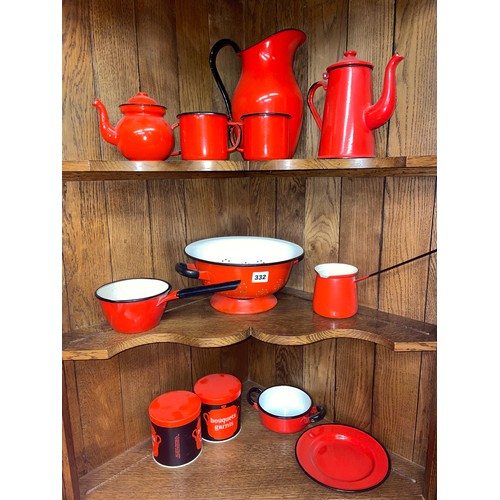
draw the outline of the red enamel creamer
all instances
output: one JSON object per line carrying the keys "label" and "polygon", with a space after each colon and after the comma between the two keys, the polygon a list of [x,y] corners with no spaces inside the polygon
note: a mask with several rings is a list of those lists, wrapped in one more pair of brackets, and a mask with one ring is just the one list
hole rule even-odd
{"label": "red enamel creamer", "polygon": [[201,401],[201,412],[202,438],[206,441],[217,442],[226,441],[235,437],[239,432],[241,428],[240,412],[241,404],[241,383],[239,379],[229,374],[222,373],[209,375],[202,378],[197,381],[194,387],[194,391]]}

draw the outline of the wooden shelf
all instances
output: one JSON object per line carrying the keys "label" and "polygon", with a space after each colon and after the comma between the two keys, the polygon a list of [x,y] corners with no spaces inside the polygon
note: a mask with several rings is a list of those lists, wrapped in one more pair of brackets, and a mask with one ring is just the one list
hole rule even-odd
{"label": "wooden shelf", "polygon": [[211,307],[208,298],[185,299],[168,304],[163,319],[157,327],[147,332],[136,334],[123,334],[115,332],[106,324],[63,335],[63,360],[108,359],[122,351],[142,345],[164,342],[174,342],[199,347],[220,347],[235,344],[251,336],[264,342],[281,345],[303,345],[333,338],[355,338],[377,343],[395,351],[434,351],[437,347],[436,333],[437,326],[360,306],[357,314],[350,318],[333,320],[316,315],[312,309],[311,294],[286,288],[277,294],[278,303],[276,307],[264,313],[249,315],[235,315],[218,312]]}
{"label": "wooden shelf", "polygon": [[96,160],[74,161],[62,161],[62,177],[64,181],[87,180],[113,180],[179,178],[214,177],[282,176],[300,175],[307,176],[433,176],[437,176],[437,156],[432,156],[408,157],[337,159],[322,160],[316,159],[296,159],[253,162],[239,161],[190,161],[176,160],[135,162],[131,161],[102,161]]}
{"label": "wooden shelf", "polygon": [[[80,498],[107,500],[127,500],[131,498],[150,499],[160,498],[167,499],[191,498],[196,499],[219,498],[227,499],[258,498],[292,498],[357,499],[381,499],[414,500],[422,498],[424,475],[424,468],[389,452],[391,460],[391,471],[386,481],[373,490],[362,493],[341,493],[317,483],[306,475],[299,466],[295,457],[295,445],[300,433],[290,434],[280,434],[270,431],[260,423],[258,412],[246,402],[246,394],[249,388],[256,385],[248,381],[243,386],[241,409],[241,431],[234,439],[220,443],[203,442],[202,452],[196,460],[184,467],[173,469],[164,468],[155,463],[151,455],[151,442],[150,438],[89,473],[80,479]],[[325,420],[315,424],[331,423]]]}

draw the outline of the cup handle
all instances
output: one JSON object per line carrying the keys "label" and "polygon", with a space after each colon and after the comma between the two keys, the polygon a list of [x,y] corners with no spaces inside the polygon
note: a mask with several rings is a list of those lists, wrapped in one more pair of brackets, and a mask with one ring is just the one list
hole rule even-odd
{"label": "cup handle", "polygon": [[[243,135],[243,123],[241,122],[233,122],[236,126],[237,124],[241,132],[241,135]],[[237,147],[236,150],[237,151],[241,153],[245,152],[244,151],[244,148]],[[241,142],[241,137],[240,139],[240,144]]]}
{"label": "cup handle", "polygon": [[252,398],[252,394],[256,392],[259,396],[263,391],[263,390],[257,387],[252,387],[247,393],[247,402],[252,406],[258,410],[257,401]]}
{"label": "cup handle", "polygon": [[309,422],[312,423],[318,422],[324,418],[326,414],[326,409],[322,406],[316,406],[318,407],[313,407],[312,411],[309,417]]}
{"label": "cup handle", "polygon": [[[169,155],[172,156],[177,156],[181,154],[181,152],[179,149],[178,151],[174,151]],[[172,132],[175,128],[179,127],[179,122],[175,123],[171,126]]]}
{"label": "cup handle", "polygon": [[[240,144],[241,140],[242,133],[241,124],[236,122],[231,122],[231,121],[227,124],[232,127],[229,134],[230,140],[230,142],[232,145],[228,150],[229,153],[234,152]],[[235,129],[236,133],[234,134]],[[236,137],[233,136],[236,135]]]}

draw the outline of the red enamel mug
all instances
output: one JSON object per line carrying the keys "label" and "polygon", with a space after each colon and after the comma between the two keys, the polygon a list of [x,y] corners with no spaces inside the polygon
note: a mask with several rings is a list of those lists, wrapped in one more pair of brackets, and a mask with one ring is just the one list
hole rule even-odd
{"label": "red enamel mug", "polygon": [[[172,131],[179,126],[180,144],[180,150],[172,152],[170,156],[175,156],[182,155],[183,160],[227,160],[230,152],[235,151],[240,142],[241,136],[241,130],[239,124],[229,121],[226,114],[214,112],[188,112],[177,115],[179,121],[172,125]],[[233,133],[229,133],[230,129]]]}
{"label": "red enamel mug", "polygon": [[242,146],[236,149],[242,154],[244,160],[257,160],[286,159],[291,157],[290,140],[290,123],[291,115],[285,113],[269,112],[264,113],[256,113],[243,115],[241,118],[242,134]]}
{"label": "red enamel mug", "polygon": [[[320,406],[313,406],[311,398],[308,393],[297,387],[286,385],[276,385],[263,390],[263,389],[256,387],[251,388],[247,394],[247,400],[249,404],[259,411],[260,420],[263,425],[274,432],[283,433],[294,433],[303,430],[308,424],[317,422],[321,420],[325,417],[326,411],[324,407]],[[254,395],[258,396],[254,400]]]}
{"label": "red enamel mug", "polygon": [[350,317],[356,314],[358,309],[358,303],[356,283],[356,277],[358,270],[355,266],[341,263],[328,263],[315,266],[316,278],[313,296],[313,309],[315,313],[328,318],[345,318]]}

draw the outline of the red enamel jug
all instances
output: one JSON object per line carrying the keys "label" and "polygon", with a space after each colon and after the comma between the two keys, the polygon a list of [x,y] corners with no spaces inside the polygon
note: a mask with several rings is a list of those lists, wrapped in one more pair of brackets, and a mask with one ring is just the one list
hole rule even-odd
{"label": "red enamel jug", "polygon": [[115,128],[110,124],[105,106],[98,98],[94,100],[93,105],[99,111],[99,126],[102,137],[109,143],[115,145],[122,155],[130,161],[161,161],[167,159],[170,155],[174,146],[174,135],[170,125],[163,119],[167,108],[158,104],[144,92],[140,92],[119,107],[124,116],[119,120]]}
{"label": "red enamel jug", "polygon": [[[296,51],[306,40],[306,34],[300,30],[291,28],[279,31],[245,50],[241,50],[234,40],[226,39],[220,40],[214,44],[210,52],[209,62],[211,70],[225,103],[230,120],[240,122],[243,115],[258,113],[278,112],[291,115],[290,124],[290,142],[289,159],[293,156],[299,139],[303,117],[303,97],[293,72],[293,62]],[[230,45],[242,60],[242,72],[231,101],[217,70],[216,63],[216,57],[221,48]]]}
{"label": "red enamel jug", "polygon": [[[373,131],[387,122],[394,111],[396,99],[395,69],[403,57],[396,53],[389,62],[386,68],[382,94],[377,103],[372,104],[372,74],[373,64],[356,58],[356,51],[347,51],[344,58],[328,67],[323,77],[328,83],[321,81],[314,83],[308,91],[308,106],[321,132],[318,154],[318,158],[350,158],[375,157],[375,141]],[[313,100],[315,92],[320,86],[326,91],[326,95],[322,120],[315,106]]]}

